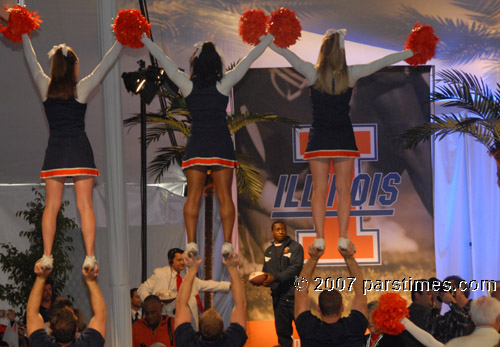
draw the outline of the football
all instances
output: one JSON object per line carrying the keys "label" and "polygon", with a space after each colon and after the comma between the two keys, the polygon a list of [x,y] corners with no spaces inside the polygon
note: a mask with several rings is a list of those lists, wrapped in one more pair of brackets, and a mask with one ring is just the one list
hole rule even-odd
{"label": "football", "polygon": [[262,285],[267,278],[267,274],[264,272],[258,271],[256,272],[252,272],[249,277],[249,281],[254,285]]}

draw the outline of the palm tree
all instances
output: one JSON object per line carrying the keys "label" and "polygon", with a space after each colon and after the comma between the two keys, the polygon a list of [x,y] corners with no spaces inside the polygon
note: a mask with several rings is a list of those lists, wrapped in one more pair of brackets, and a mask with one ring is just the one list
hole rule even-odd
{"label": "palm tree", "polygon": [[474,137],[477,141],[486,146],[490,154],[496,159],[497,167],[498,184],[500,188],[500,84],[496,83],[496,89],[494,94],[480,77],[454,69],[449,69],[438,72],[436,91],[431,94],[431,101],[443,102],[442,107],[455,107],[461,109],[459,113],[453,113],[437,115],[431,115],[431,121],[409,129],[401,137],[407,148],[412,148],[422,141],[428,141],[433,135],[439,140],[452,133],[467,134]]}

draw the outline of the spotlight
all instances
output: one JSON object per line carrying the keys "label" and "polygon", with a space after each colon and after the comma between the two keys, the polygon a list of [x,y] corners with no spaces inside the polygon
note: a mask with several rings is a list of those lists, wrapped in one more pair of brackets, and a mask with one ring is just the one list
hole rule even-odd
{"label": "spotlight", "polygon": [[166,75],[163,69],[153,66],[149,66],[146,70],[144,61],[142,60],[137,62],[140,66],[139,70],[134,72],[128,72],[121,74],[127,91],[136,94],[140,94],[146,104],[150,104],[156,95],[159,89],[162,85],[167,89],[170,94],[178,94],[178,88]]}
{"label": "spotlight", "polygon": [[124,81],[125,87],[127,91],[136,94],[138,94],[144,86],[146,80],[141,72],[126,72],[122,74],[122,77]]}

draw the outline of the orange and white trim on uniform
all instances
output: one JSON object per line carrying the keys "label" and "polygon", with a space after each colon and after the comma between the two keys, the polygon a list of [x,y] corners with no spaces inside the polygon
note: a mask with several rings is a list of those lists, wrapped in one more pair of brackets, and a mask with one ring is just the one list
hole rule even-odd
{"label": "orange and white trim on uniform", "polygon": [[94,168],[60,168],[62,169],[45,170],[40,172],[40,178],[47,178],[60,177],[83,176],[99,176],[99,170]]}
{"label": "orange and white trim on uniform", "polygon": [[341,150],[321,150],[306,152],[304,154],[304,159],[309,160],[309,159],[324,158],[333,158],[340,157],[353,158],[357,158],[361,157],[359,151],[355,150],[347,150],[343,149]]}
{"label": "orange and white trim on uniform", "polygon": [[239,167],[237,160],[232,160],[221,158],[214,157],[210,158],[195,157],[182,162],[182,170],[190,167],[199,165],[202,166],[220,166],[224,167],[231,168]]}

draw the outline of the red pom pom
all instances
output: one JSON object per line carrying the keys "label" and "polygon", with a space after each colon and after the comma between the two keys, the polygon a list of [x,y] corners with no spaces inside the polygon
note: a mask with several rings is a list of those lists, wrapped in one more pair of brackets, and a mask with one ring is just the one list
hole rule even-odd
{"label": "red pom pom", "polygon": [[419,65],[424,64],[433,57],[434,57],[436,48],[439,38],[434,34],[434,30],[431,26],[425,25],[418,26],[419,22],[417,22],[414,27],[412,31],[408,37],[405,43],[405,47],[412,50],[415,54],[414,56],[405,60],[409,64],[415,66]]}
{"label": "red pom pom", "polygon": [[248,43],[252,45],[256,45],[261,42],[259,39],[261,36],[266,34],[266,24],[268,20],[268,16],[266,16],[262,10],[246,10],[240,18],[239,34],[244,42]]}
{"label": "red pom pom", "polygon": [[373,313],[373,317],[374,325],[380,329],[385,333],[393,335],[397,335],[405,330],[404,325],[399,321],[408,315],[407,303],[398,293],[386,293],[379,298],[377,308]]}
{"label": "red pom pom", "polygon": [[115,33],[116,38],[121,44],[126,45],[132,48],[140,48],[144,46],[141,40],[143,33],[146,33],[149,38],[150,36],[150,24],[138,9],[130,9],[128,10],[120,10],[117,14],[114,24],[110,25]]}
{"label": "red pom pom", "polygon": [[8,39],[14,42],[22,42],[22,34],[30,34],[31,31],[36,30],[40,27],[41,20],[36,11],[30,12],[25,8],[19,5],[17,5],[11,8],[7,8],[6,10],[9,14],[8,25],[0,28],[1,33]]}
{"label": "red pom pom", "polygon": [[277,47],[286,48],[296,43],[297,39],[301,36],[301,25],[295,14],[295,12],[290,10],[287,8],[280,8],[272,13],[268,21],[268,32],[275,36],[274,42]]}

